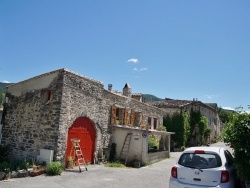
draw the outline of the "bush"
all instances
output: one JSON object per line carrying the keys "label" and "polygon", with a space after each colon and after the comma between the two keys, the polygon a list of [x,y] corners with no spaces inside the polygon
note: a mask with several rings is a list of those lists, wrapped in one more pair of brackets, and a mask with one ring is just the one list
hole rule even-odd
{"label": "bush", "polygon": [[0,171],[7,173],[11,172],[11,166],[9,162],[2,162],[4,163],[0,163]]}
{"label": "bush", "polygon": [[48,167],[47,170],[47,174],[52,176],[57,175],[61,175],[61,174],[63,170],[62,164],[60,162],[56,161],[57,162],[51,162]]}
{"label": "bush", "polygon": [[151,148],[155,148],[155,149],[159,148],[159,141],[156,135],[150,135],[148,138],[148,147]]}
{"label": "bush", "polygon": [[31,162],[25,159],[24,160],[16,159],[12,159],[9,161],[11,165],[11,170],[20,170],[25,169],[27,170],[31,163]]}
{"label": "bush", "polygon": [[249,138],[250,132],[250,114],[244,113],[242,114],[236,114],[231,118],[230,122],[227,123],[225,129],[224,129],[221,137],[222,139],[225,143],[229,143],[232,148],[234,149],[235,163],[237,171],[238,174],[241,179],[241,180],[250,181],[250,136]]}
{"label": "bush", "polygon": [[9,147],[8,146],[0,145],[0,163],[8,161]]}

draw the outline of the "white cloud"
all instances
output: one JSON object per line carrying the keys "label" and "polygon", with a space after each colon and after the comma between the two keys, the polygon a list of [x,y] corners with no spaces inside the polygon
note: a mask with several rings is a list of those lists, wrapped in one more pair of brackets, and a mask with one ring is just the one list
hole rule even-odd
{"label": "white cloud", "polygon": [[223,109],[228,110],[236,110],[234,108],[228,107],[222,107]]}
{"label": "white cloud", "polygon": [[205,95],[206,98],[211,99],[215,96],[213,95]]}
{"label": "white cloud", "polygon": [[138,59],[134,58],[129,59],[127,62],[134,63],[135,63],[135,64],[139,62]]}
{"label": "white cloud", "polygon": [[210,99],[219,98],[219,95],[205,95],[206,98]]}
{"label": "white cloud", "polygon": [[144,67],[142,68],[138,68],[136,67],[132,70],[138,72],[145,71],[149,70],[148,69]]}
{"label": "white cloud", "polygon": [[11,83],[8,81],[4,80],[3,83]]}

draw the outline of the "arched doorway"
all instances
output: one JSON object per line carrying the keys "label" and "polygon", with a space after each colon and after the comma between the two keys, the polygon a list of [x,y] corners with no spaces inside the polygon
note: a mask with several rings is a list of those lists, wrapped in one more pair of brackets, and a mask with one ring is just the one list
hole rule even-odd
{"label": "arched doorway", "polygon": [[85,161],[88,162],[93,163],[94,159],[94,152],[95,144],[96,132],[93,124],[90,120],[89,118],[84,117],[80,117],[78,118],[77,118],[69,129],[68,134],[67,144],[66,155],[66,162],[67,164],[67,160],[70,155],[72,147],[72,143],[71,140],[72,138],[76,138],[80,139],[80,146],[84,156]]}

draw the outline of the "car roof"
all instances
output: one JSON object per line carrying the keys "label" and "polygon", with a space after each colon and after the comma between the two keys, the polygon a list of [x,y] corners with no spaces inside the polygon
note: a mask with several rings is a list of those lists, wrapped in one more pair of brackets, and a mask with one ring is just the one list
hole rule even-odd
{"label": "car roof", "polygon": [[204,146],[200,146],[198,147],[192,147],[188,148],[185,150],[183,151],[186,152],[193,152],[197,150],[202,150],[206,152],[211,152],[220,153],[220,150],[223,149],[224,151],[224,148],[220,147],[210,147]]}

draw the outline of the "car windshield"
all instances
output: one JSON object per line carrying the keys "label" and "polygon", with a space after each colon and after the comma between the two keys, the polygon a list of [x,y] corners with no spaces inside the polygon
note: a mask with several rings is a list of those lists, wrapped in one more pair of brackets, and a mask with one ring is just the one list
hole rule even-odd
{"label": "car windshield", "polygon": [[221,166],[222,165],[221,160],[219,156],[220,155],[215,154],[203,153],[204,154],[187,153],[183,153],[180,158],[178,162],[178,164],[186,167],[193,168],[201,169],[216,168]]}

